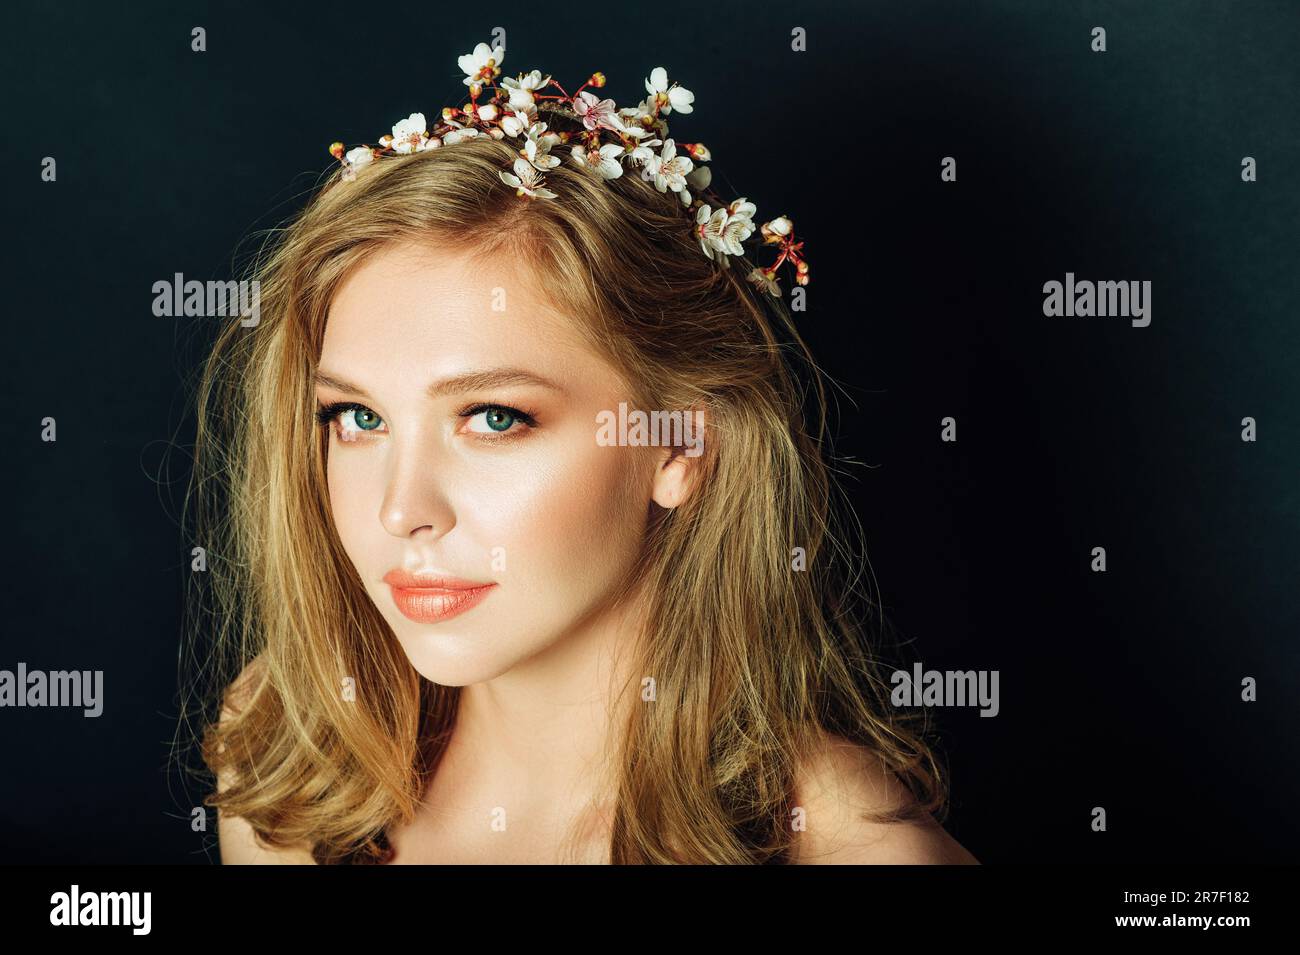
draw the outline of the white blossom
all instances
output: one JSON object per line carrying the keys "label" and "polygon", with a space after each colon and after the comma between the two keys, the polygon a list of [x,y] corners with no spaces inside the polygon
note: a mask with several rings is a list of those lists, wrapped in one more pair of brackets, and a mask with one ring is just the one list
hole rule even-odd
{"label": "white blossom", "polygon": [[755,228],[750,216],[755,206],[743,199],[732,203],[730,207],[714,210],[706,203],[701,205],[696,216],[696,232],[703,251],[709,258],[717,261],[724,267],[731,266],[727,255],[739,255],[744,253],[742,242],[751,235]]}
{"label": "white blossom", "polygon": [[351,181],[355,179],[357,169],[372,162],[374,158],[373,151],[369,146],[360,146],[348,151],[343,159],[341,177],[343,181]]}
{"label": "white blossom", "polygon": [[373,152],[370,147],[362,146],[349,150],[346,154],[345,159],[347,164],[354,167],[358,167],[366,165],[373,161]]}
{"label": "white blossom", "polygon": [[401,154],[408,154],[420,150],[428,138],[424,113],[413,113],[406,119],[398,121],[392,128],[392,138],[391,145],[394,151]]}
{"label": "white blossom", "polygon": [[650,77],[645,82],[646,90],[658,104],[661,113],[671,113],[673,109],[685,114],[693,112],[694,93],[676,84],[669,87],[666,69],[658,66],[651,73]]}
{"label": "white blossom", "polygon": [[561,160],[549,153],[550,148],[561,141],[557,133],[547,132],[547,123],[533,123],[526,134],[523,153],[528,162],[540,171],[545,171],[559,165]]}
{"label": "white blossom", "polygon": [[481,132],[475,127],[464,127],[460,124],[453,121],[448,122],[454,128],[445,134],[442,138],[444,145],[452,145],[465,139],[477,137]]}
{"label": "white blossom", "polygon": [[[492,79],[504,60],[505,50],[501,47],[489,48],[487,43],[478,43],[473,51],[458,58],[458,67],[467,75],[463,81],[466,87]],[[488,66],[490,59],[493,67]]]}
{"label": "white blossom", "polygon": [[582,145],[577,145],[572,148],[571,155],[576,163],[594,169],[605,179],[614,179],[622,175],[623,169],[619,159],[626,152],[623,146],[611,143],[600,147],[598,151],[588,149]]}
{"label": "white blossom", "polygon": [[793,223],[788,217],[782,216],[761,225],[761,233],[765,242],[774,244],[789,236],[793,229]]}
{"label": "white blossom", "polygon": [[657,139],[652,139],[647,141],[640,141],[628,151],[626,158],[632,165],[643,165],[649,159],[656,155],[651,147],[662,145],[661,141]]}
{"label": "white blossom", "polygon": [[499,175],[502,181],[516,189],[516,194],[522,196],[548,198],[557,198],[557,194],[541,186],[542,177],[532,164],[522,157],[515,159],[513,168],[514,174],[500,170]]}
{"label": "white blossom", "polygon": [[685,176],[693,170],[693,162],[689,157],[676,155],[674,140],[670,139],[665,140],[658,155],[651,154],[645,161],[643,176],[652,181],[661,193],[670,190],[681,193],[686,187]]}
{"label": "white blossom", "polygon": [[505,133],[513,138],[522,135],[537,121],[536,109],[522,106],[511,106],[515,111],[504,116],[501,121],[501,126]]}
{"label": "white blossom", "polygon": [[527,74],[522,74],[516,78],[506,77],[502,79],[501,84],[508,91],[509,101],[508,105],[517,112],[522,107],[533,107],[535,103],[534,92],[547,87],[551,81],[550,75],[543,77],[539,70],[534,70]]}

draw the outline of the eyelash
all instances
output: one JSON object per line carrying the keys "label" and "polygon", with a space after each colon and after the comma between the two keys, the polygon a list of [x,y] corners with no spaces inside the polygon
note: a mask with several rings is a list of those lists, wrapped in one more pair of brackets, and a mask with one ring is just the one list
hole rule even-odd
{"label": "eyelash", "polygon": [[[313,413],[318,426],[330,428],[343,413],[365,411],[373,414],[382,421],[382,417],[366,406],[355,402],[331,402]],[[486,411],[495,410],[504,411],[517,421],[523,423],[528,430],[538,425],[532,413],[507,405],[496,403],[478,403],[457,413],[460,418],[471,418]],[[522,432],[511,429],[493,436],[480,432],[473,432],[479,439],[491,442],[510,441],[522,436]]]}

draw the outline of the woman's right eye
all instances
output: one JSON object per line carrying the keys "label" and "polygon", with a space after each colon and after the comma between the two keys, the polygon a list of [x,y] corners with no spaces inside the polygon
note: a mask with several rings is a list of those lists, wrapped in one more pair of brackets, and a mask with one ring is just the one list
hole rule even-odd
{"label": "woman's right eye", "polygon": [[370,408],[354,403],[344,402],[327,405],[316,412],[315,416],[319,424],[326,427],[336,423],[335,432],[342,441],[355,442],[358,435],[386,432],[379,430],[384,420]]}

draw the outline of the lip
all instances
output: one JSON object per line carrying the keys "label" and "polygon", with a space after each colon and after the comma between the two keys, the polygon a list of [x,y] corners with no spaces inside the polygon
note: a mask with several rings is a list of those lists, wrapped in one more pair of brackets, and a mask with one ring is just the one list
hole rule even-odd
{"label": "lip", "polygon": [[441,574],[416,575],[396,569],[385,574],[383,581],[388,584],[395,606],[407,618],[420,623],[434,623],[450,619],[470,610],[484,600],[497,584],[476,582]]}

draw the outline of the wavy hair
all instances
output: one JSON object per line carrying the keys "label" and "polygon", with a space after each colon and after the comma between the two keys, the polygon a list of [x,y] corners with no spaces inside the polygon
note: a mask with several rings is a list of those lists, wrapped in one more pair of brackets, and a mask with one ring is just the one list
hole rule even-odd
{"label": "wavy hair", "polygon": [[[693,494],[652,523],[637,572],[649,595],[632,673],[655,675],[657,702],[632,707],[614,729],[617,781],[609,859],[615,863],[782,863],[792,859],[795,780],[828,733],[869,749],[915,798],[910,804],[869,814],[880,822],[948,814],[944,774],[914,714],[891,708],[868,627],[879,609],[863,586],[861,531],[831,469],[824,379],[784,304],[746,281],[747,257],[722,268],[702,253],[678,195],[660,193],[633,171],[610,181],[568,162],[547,174],[558,199],[522,201],[497,176],[516,155],[510,144],[483,136],[440,149],[374,161],[345,184],[337,171],[255,260],[251,273],[261,284],[261,322],[252,330],[233,322],[220,331],[199,375],[194,475],[184,504],[196,539],[209,549],[209,571],[188,602],[199,668],[190,684],[205,716],[199,748],[208,771],[234,781],[203,801],[249,822],[261,843],[273,848],[309,846],[317,863],[374,862],[384,854],[386,829],[412,818],[453,729],[459,691],[419,676],[358,579],[333,527],[325,480],[328,435],[313,425],[313,377],[332,296],[344,278],[375,250],[394,242],[452,242],[478,256],[526,259],[562,313],[573,318],[592,348],[622,373],[643,408],[705,407],[709,434]],[[344,674],[368,689],[349,702],[338,693]],[[796,546],[806,553],[806,571],[791,569]]]}

